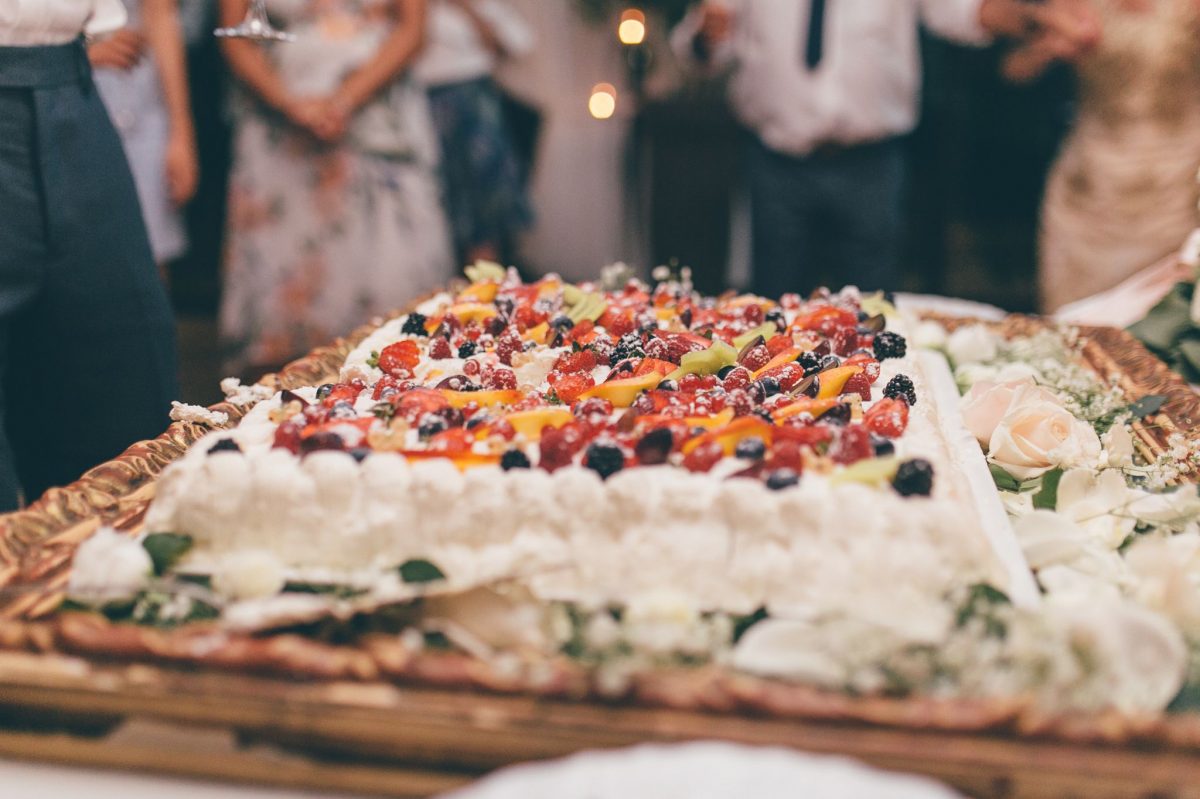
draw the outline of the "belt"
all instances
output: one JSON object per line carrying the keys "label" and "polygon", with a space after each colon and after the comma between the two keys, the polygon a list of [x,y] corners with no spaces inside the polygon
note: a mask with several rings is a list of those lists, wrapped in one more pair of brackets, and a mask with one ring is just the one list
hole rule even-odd
{"label": "belt", "polygon": [[38,46],[0,46],[0,88],[46,88],[76,83],[87,79],[91,73],[90,65],[82,37],[66,44]]}

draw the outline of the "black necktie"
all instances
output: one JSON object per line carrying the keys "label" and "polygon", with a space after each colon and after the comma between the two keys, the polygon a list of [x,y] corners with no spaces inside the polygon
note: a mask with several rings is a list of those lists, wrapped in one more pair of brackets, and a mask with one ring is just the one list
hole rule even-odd
{"label": "black necktie", "polygon": [[807,32],[805,54],[805,63],[810,70],[814,69],[820,64],[823,54],[825,15],[826,0],[810,0],[810,15]]}

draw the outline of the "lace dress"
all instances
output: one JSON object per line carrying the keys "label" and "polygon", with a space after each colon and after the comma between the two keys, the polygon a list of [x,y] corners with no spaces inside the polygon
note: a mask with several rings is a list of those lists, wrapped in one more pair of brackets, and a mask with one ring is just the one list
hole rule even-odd
{"label": "lace dress", "polygon": [[1131,10],[1120,0],[1092,0],[1104,21],[1104,37],[1098,49],[1079,65],[1080,100],[1076,122],[1049,179],[1043,206],[1040,280],[1043,304],[1048,310],[1110,288],[1181,246],[1197,221],[1197,169],[1200,165],[1200,9],[1194,0],[1155,0],[1143,13]]}
{"label": "lace dress", "polygon": [[[345,138],[335,145],[323,145],[244,92],[234,100],[235,137],[220,327],[231,371],[276,365],[347,332],[378,314],[401,306],[443,284],[452,273],[451,244],[436,182],[437,148],[425,94],[404,75],[392,83],[355,117]],[[269,46],[268,52],[285,84],[298,96],[326,96],[345,76],[374,55],[393,23],[384,0],[270,0],[267,7],[276,23],[298,36],[295,42]]]}

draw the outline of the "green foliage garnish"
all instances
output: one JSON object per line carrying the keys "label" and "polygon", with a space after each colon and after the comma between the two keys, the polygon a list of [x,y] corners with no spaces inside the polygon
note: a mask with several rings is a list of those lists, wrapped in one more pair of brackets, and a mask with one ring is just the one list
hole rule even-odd
{"label": "green foliage garnish", "polygon": [[1021,484],[1018,480],[1001,467],[993,463],[989,463],[989,468],[992,476],[997,488],[1001,490],[1015,492],[1020,490]]}
{"label": "green foliage garnish", "polygon": [[398,567],[399,574],[404,582],[410,584],[419,584],[438,581],[446,579],[445,575],[436,565],[429,561],[421,559],[414,559],[405,562]]}
{"label": "green foliage garnish", "polygon": [[378,351],[372,350],[369,356],[366,360],[367,365],[372,368],[378,368],[379,360],[380,355]]}
{"label": "green foliage garnish", "polygon": [[190,535],[164,532],[147,535],[142,541],[142,545],[149,555],[153,564],[154,573],[160,577],[164,574],[185,554],[193,547],[193,539]]}
{"label": "green foliage garnish", "polygon": [[1033,497],[1033,505],[1034,509],[1056,510],[1057,502],[1058,487],[1064,472],[1062,468],[1056,468],[1043,475],[1041,479],[1041,487]]}

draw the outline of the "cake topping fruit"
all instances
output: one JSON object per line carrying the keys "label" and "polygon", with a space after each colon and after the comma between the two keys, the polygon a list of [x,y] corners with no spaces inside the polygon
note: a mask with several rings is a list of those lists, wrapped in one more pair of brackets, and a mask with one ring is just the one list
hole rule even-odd
{"label": "cake topping fruit", "polygon": [[595,441],[587,447],[584,460],[584,465],[596,472],[605,479],[624,468],[625,458],[623,453],[619,446],[609,441]]}
{"label": "cake topping fruit", "polygon": [[903,336],[893,331],[884,330],[875,334],[873,344],[873,351],[877,359],[882,360],[893,358],[903,358],[907,351],[907,343]]}
{"label": "cake topping fruit", "polygon": [[893,398],[904,397],[910,406],[915,405],[917,400],[914,384],[910,378],[902,374],[897,374],[888,382],[884,389],[883,393],[885,397]]}
{"label": "cake topping fruit", "polygon": [[932,465],[926,460],[917,458],[905,461],[900,464],[892,481],[893,488],[903,496],[929,496],[932,492],[934,472]]}

